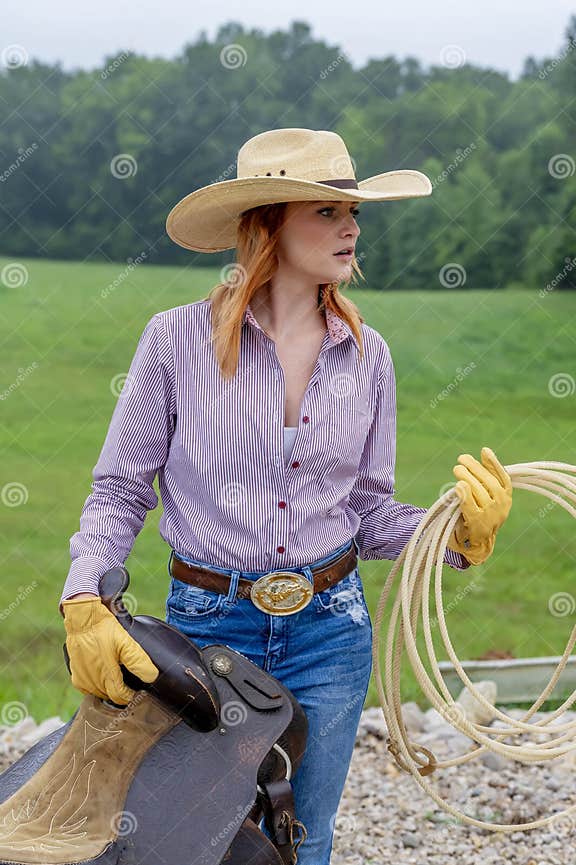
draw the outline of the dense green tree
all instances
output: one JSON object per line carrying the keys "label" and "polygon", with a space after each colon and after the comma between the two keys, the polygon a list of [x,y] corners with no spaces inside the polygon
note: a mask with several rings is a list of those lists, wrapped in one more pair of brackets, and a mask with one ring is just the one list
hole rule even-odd
{"label": "dense green tree", "polygon": [[453,289],[504,288],[512,283],[563,290],[575,288],[576,158],[573,147],[576,118],[576,16],[571,16],[558,57],[527,58],[517,82],[497,70],[466,63],[451,69],[449,63],[424,68],[417,58],[373,57],[357,69],[338,45],[330,45],[301,20],[268,34],[233,20],[221,26],[212,41],[203,30],[172,59],[148,58],[126,50],[106,57],[98,68],[64,72],[60,66],[31,61],[0,71],[0,250],[4,255],[124,261],[145,252],[147,262],[218,266],[233,259],[233,252],[207,257],[176,247],[165,234],[165,219],[172,206],[185,194],[201,186],[236,177],[235,153],[246,139],[268,128],[299,126],[337,131],[346,140],[359,179],[401,167],[425,171],[434,185],[431,198],[363,206],[359,250],[368,284],[376,289],[439,287],[447,266],[458,267]]}

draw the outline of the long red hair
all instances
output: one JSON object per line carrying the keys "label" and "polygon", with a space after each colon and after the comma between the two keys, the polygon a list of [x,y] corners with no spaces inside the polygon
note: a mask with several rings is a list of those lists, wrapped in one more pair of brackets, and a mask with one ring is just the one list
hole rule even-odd
{"label": "long red hair", "polygon": [[[279,231],[285,220],[286,204],[282,202],[259,206],[248,210],[242,215],[237,232],[236,261],[225,268],[225,279],[211,290],[207,299],[211,299],[212,321],[212,339],[216,358],[224,378],[229,379],[236,374],[239,356],[243,315],[255,292],[273,276],[279,266],[276,251]],[[359,343],[361,360],[363,357],[363,347],[360,324],[364,321],[357,306],[340,292],[339,286],[356,282],[355,275],[364,278],[355,255],[352,261],[352,278],[341,283],[320,284],[318,294],[318,309],[329,309],[349,324]]]}

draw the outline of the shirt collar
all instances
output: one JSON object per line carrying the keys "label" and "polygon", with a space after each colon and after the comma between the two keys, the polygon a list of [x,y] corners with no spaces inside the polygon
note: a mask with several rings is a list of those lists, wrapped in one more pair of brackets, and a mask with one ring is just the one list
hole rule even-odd
{"label": "shirt collar", "polygon": [[[329,336],[333,344],[338,344],[350,336],[359,350],[358,342],[349,324],[327,307],[325,313],[326,322]],[[263,330],[253,314],[250,304],[248,304],[243,317],[243,321],[247,322],[258,329]]]}

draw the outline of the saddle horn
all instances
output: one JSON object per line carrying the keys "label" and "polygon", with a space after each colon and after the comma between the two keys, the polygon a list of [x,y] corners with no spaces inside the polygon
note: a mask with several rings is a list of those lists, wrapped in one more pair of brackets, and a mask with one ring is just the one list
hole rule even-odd
{"label": "saddle horn", "polygon": [[[123,679],[127,686],[135,691],[146,690],[153,694],[174,711],[195,730],[206,732],[217,728],[220,717],[220,699],[211,674],[206,665],[199,647],[174,627],[156,617],[141,615],[134,618],[124,604],[122,597],[130,583],[129,573],[124,566],[111,568],[101,576],[99,582],[99,593],[102,601],[125,629],[147,653],[160,672],[156,680],[147,684],[120,663]],[[70,660],[65,642],[63,648],[66,665],[70,673]],[[115,706],[119,705],[111,701],[107,701]]]}

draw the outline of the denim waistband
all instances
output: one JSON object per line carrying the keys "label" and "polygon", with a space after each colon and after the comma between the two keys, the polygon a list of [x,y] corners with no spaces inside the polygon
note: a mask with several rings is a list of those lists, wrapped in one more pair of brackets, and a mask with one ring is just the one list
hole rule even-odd
{"label": "denim waistband", "polygon": [[168,563],[168,573],[171,578],[172,575],[170,570],[172,558],[175,555],[183,561],[189,564],[207,568],[229,576],[238,573],[240,578],[247,579],[256,579],[261,576],[268,573],[272,570],[279,570],[293,572],[303,571],[323,564],[327,564],[335,559],[354,545],[358,554],[358,547],[354,537],[326,556],[319,559],[306,565],[286,567],[282,566],[263,571],[238,571],[238,569],[228,568],[222,568],[205,561],[193,559],[182,554],[176,550],[172,549]]}

